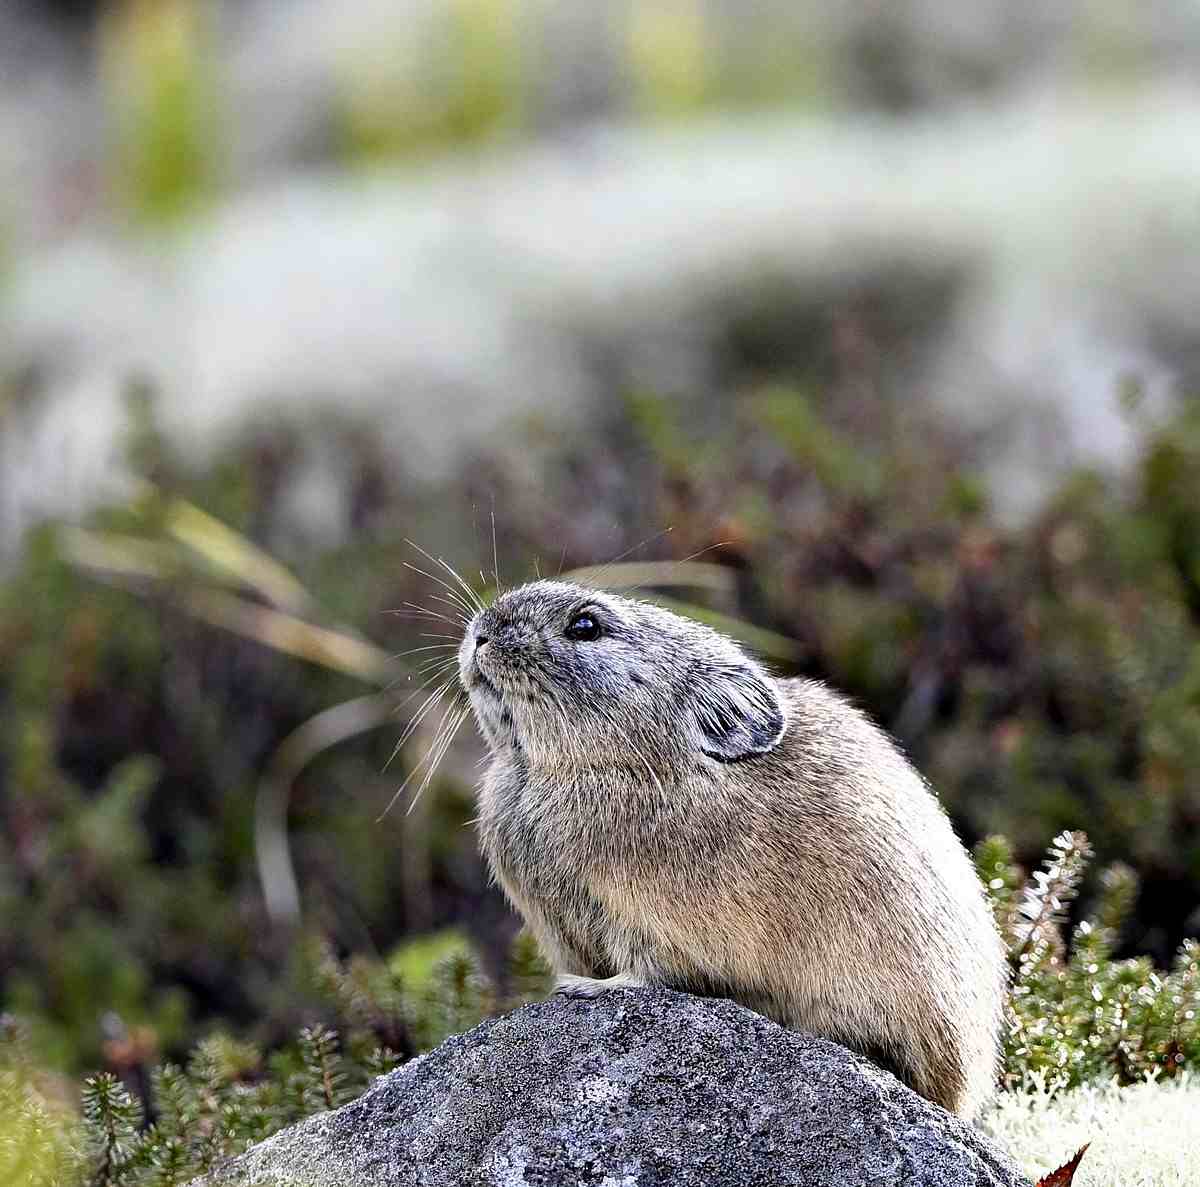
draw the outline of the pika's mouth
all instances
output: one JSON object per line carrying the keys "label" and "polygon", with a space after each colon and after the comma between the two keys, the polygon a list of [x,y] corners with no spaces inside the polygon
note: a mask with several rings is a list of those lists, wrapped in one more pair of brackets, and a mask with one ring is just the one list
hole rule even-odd
{"label": "pika's mouth", "polygon": [[506,698],[497,685],[482,670],[473,655],[460,669],[460,680],[470,697],[477,722],[493,749],[508,745],[520,751],[522,747],[517,735],[516,726]]}
{"label": "pika's mouth", "polygon": [[472,657],[468,663],[461,669],[462,682],[470,693],[481,690],[497,700],[502,699],[500,691],[497,687],[484,673],[476,658]]}
{"label": "pika's mouth", "polygon": [[498,688],[480,671],[476,670],[473,684],[495,698],[500,699],[501,694]]}

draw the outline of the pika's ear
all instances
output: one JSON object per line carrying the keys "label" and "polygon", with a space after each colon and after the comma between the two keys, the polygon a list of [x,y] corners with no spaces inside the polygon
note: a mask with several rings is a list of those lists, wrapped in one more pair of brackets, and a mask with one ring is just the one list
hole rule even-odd
{"label": "pika's ear", "polygon": [[723,666],[698,678],[691,692],[691,714],[699,739],[699,749],[708,756],[722,762],[734,762],[770,751],[780,742],[785,730],[785,718],[782,700],[775,683],[758,665],[747,660],[740,664]]}

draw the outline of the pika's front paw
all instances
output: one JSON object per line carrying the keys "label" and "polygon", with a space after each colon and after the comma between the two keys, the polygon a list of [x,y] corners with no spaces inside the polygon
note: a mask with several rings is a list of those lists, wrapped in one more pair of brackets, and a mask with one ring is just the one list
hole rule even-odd
{"label": "pika's front paw", "polygon": [[569,974],[560,974],[556,980],[555,993],[571,998],[594,999],[614,989],[645,986],[646,982],[631,974],[621,974],[603,979],[595,979]]}
{"label": "pika's front paw", "polygon": [[588,978],[569,974],[564,974],[557,977],[555,989],[556,994],[572,998],[592,999],[604,994],[610,987],[606,980]]}

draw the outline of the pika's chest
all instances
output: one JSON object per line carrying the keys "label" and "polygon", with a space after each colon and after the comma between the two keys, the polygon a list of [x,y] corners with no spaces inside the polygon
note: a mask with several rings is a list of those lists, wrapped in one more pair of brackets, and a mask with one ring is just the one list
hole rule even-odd
{"label": "pika's chest", "polygon": [[496,765],[486,776],[481,789],[478,819],[482,851],[501,881],[548,897],[581,885],[609,885],[633,879],[654,878],[661,870],[678,864],[679,853],[705,850],[695,833],[700,814],[666,782],[647,787],[645,779],[615,766],[592,772],[592,780],[556,781],[547,777],[530,777],[518,765]]}
{"label": "pika's chest", "polygon": [[603,823],[588,803],[568,788],[529,781],[519,770],[490,773],[481,790],[478,824],[482,852],[501,882],[541,898],[554,897],[583,883],[605,850]]}

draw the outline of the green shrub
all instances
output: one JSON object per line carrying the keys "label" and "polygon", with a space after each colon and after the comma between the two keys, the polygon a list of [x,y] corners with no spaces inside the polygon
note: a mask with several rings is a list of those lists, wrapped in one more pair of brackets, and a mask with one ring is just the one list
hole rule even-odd
{"label": "green shrub", "polygon": [[[126,1085],[107,1072],[83,1083],[80,1122],[51,1112],[33,1083],[12,1026],[0,1051],[0,1114],[10,1129],[0,1129],[0,1167],[19,1154],[30,1184],[64,1181],[62,1175],[106,1187],[171,1187],[300,1118],[344,1104],[405,1058],[473,1025],[483,1017],[546,993],[549,974],[525,932],[514,947],[510,994],[502,997],[481,973],[470,952],[449,936],[426,974],[411,955],[386,962],[357,957],[344,963],[318,942],[308,953],[315,988],[338,1027],[319,1021],[303,1027],[296,1038],[265,1056],[255,1045],[218,1035],[199,1043],[184,1066],[164,1064],[151,1071],[148,1099],[152,1122]],[[1004,839],[991,837],[977,847],[976,858],[1012,959],[1013,979],[1005,1038],[1004,1088],[994,1129],[1028,1145],[1033,1131],[1043,1143],[1057,1132],[1026,1117],[1036,1102],[1075,1089],[1180,1079],[1185,1085],[1200,1061],[1200,945],[1185,943],[1170,974],[1160,974],[1145,959],[1117,960],[1111,955],[1137,886],[1130,870],[1118,866],[1106,870],[1090,914],[1067,933],[1065,918],[1081,882],[1091,850],[1081,833],[1057,836],[1042,868],[1023,878]],[[400,966],[415,970],[411,986],[400,978]]]}
{"label": "green shrub", "polygon": [[[271,1054],[244,1083],[303,1076],[298,1031],[318,1024],[337,1030],[347,1092],[361,1069],[404,1058],[503,1003],[454,942],[437,977],[414,978],[407,962],[350,958],[339,1005],[322,989],[308,935],[344,953],[393,952],[417,938],[461,927],[491,972],[503,963],[510,933],[481,868],[470,828],[472,763],[451,764],[417,815],[381,814],[411,760],[386,727],[409,689],[381,687],[393,655],[428,643],[429,620],[385,613],[428,597],[430,583],[407,568],[410,534],[458,559],[471,555],[470,508],[483,480],[497,494],[500,568],[517,580],[542,560],[569,568],[630,549],[660,576],[680,557],[708,549],[703,587],[666,584],[697,613],[757,645],[781,671],[829,679],[902,739],[969,841],[998,832],[979,857],[1019,954],[1007,1076],[1014,1088],[1035,1074],[1069,1086],[1195,1064],[1195,948],[1178,948],[1200,896],[1200,844],[1194,756],[1200,744],[1200,411],[1191,405],[1150,434],[1144,459],[1125,485],[1075,473],[1027,525],[1006,528],[990,514],[970,444],[887,398],[888,335],[862,302],[839,312],[878,347],[845,358],[816,349],[810,370],[761,382],[772,355],[769,320],[748,314],[730,398],[692,403],[639,393],[573,440],[544,442],[544,465],[512,469],[487,454],[434,483],[395,473],[367,426],[331,416],[319,434],[346,463],[346,503],[354,518],[345,543],[317,546],[289,537],[283,491],[311,430],[270,425],[230,444],[212,471],[193,471],[144,423],[132,452],[148,483],[136,500],[95,514],[84,529],[34,532],[0,586],[0,1007],[27,1020],[29,1063],[72,1077],[101,1066],[139,1088],[162,1059],[188,1069],[198,1042],[218,1029]],[[292,846],[299,913],[282,921],[269,910],[257,870],[256,801],[277,769],[286,768],[280,829]],[[1084,849],[1070,841],[1045,873],[1056,894],[1028,897],[1013,859],[1029,866],[1048,837],[1084,822],[1103,868],[1086,927],[1070,898],[1084,867]],[[283,763],[314,719],[369,700],[365,731]],[[302,1078],[279,1092],[278,1117],[305,1109]]]}
{"label": "green shrub", "polygon": [[1006,840],[990,837],[976,848],[976,860],[1010,953],[1013,971],[1004,1047],[1004,1086],[1027,1090],[1033,1084],[1056,1089],[1112,1080],[1123,1085],[1177,1074],[1200,1067],[1200,943],[1185,940],[1169,973],[1161,974],[1147,958],[1116,960],[1113,954],[1137,892],[1136,877],[1128,867],[1115,865],[1102,872],[1093,910],[1068,933],[1065,921],[1092,852],[1082,833],[1064,833],[1055,839],[1044,864],[1022,887]]}
{"label": "green shrub", "polygon": [[[527,938],[516,944],[511,968],[514,992],[502,999],[481,975],[471,954],[451,942],[426,970],[402,955],[395,961],[339,960],[319,941],[308,946],[308,965],[315,995],[337,1027],[319,1020],[302,1027],[293,1040],[266,1054],[258,1046],[218,1033],[197,1044],[184,1064],[163,1063],[149,1071],[147,1101],[141,1102],[121,1079],[108,1072],[86,1078],[81,1089],[79,1117],[50,1107],[35,1086],[26,1044],[12,1024],[0,1040],[0,1170],[12,1166],[14,1174],[1,1180],[37,1187],[76,1183],[96,1187],[172,1187],[301,1118],[345,1104],[405,1059],[390,1043],[412,1055],[504,1008],[546,994],[549,974]],[[399,964],[414,969],[414,986],[406,987],[395,970]]]}
{"label": "green shrub", "polygon": [[81,1182],[88,1167],[88,1156],[82,1145],[83,1135],[77,1116],[55,1097],[46,1077],[38,1074],[27,1061],[15,1019],[0,1015],[0,1182],[18,1187],[48,1187],[52,1184]]}

